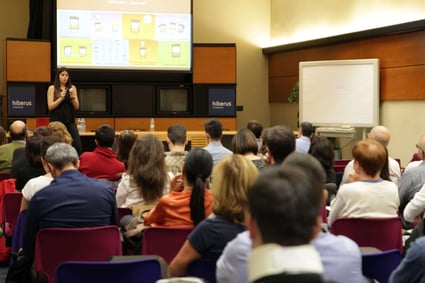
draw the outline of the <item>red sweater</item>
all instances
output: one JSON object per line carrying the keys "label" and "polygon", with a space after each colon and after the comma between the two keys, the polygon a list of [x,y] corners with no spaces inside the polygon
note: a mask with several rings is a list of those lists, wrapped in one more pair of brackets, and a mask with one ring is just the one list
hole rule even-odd
{"label": "red sweater", "polygon": [[117,160],[116,153],[111,150],[107,148],[100,147],[96,147],[93,152],[84,152],[80,157],[80,172],[90,177],[98,179],[106,179],[111,181],[115,181],[120,179],[122,173],[125,172],[125,167],[124,163]]}

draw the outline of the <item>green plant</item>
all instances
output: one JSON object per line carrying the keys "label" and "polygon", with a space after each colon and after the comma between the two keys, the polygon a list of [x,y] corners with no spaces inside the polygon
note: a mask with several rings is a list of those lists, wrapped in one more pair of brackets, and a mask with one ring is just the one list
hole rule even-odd
{"label": "green plant", "polygon": [[299,82],[296,82],[294,85],[290,95],[288,98],[288,102],[291,103],[296,103],[298,102],[299,94]]}

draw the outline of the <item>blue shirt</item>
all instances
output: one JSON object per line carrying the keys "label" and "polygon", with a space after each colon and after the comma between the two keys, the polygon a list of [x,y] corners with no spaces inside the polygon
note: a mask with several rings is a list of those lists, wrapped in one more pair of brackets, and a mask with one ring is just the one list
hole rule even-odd
{"label": "blue shirt", "polygon": [[40,229],[45,228],[61,227],[65,228],[90,227],[109,225],[117,225],[117,208],[113,189],[110,184],[90,178],[82,174],[77,170],[66,170],[59,176],[53,180],[51,184],[35,194],[31,200],[28,207],[23,246],[24,253],[27,257],[32,259],[34,257],[35,241],[37,233]]}
{"label": "blue shirt", "polygon": [[389,283],[403,283],[407,282],[412,283],[421,283],[425,282],[425,252],[424,254],[425,246],[425,237],[420,237],[413,242],[408,250],[406,255],[399,266],[394,270],[389,279]]}
{"label": "blue shirt", "polygon": [[304,153],[308,153],[311,143],[310,137],[302,136],[296,139],[296,151],[299,152]]}
{"label": "blue shirt", "polygon": [[211,155],[213,160],[213,165],[217,164],[220,160],[228,155],[233,154],[233,152],[228,149],[221,144],[221,142],[211,141],[213,142],[209,142],[208,146],[204,147],[204,149],[208,151]]}
{"label": "blue shirt", "polygon": [[[362,261],[360,249],[356,243],[344,236],[338,236],[328,233],[320,233],[316,239],[310,243],[318,250],[324,269],[323,276],[324,280],[339,283],[354,283],[363,282],[364,278],[362,274]],[[234,240],[228,243],[217,263],[216,277],[218,282],[223,283],[248,283],[247,255],[251,250],[252,243],[248,231],[245,231],[237,236]]]}

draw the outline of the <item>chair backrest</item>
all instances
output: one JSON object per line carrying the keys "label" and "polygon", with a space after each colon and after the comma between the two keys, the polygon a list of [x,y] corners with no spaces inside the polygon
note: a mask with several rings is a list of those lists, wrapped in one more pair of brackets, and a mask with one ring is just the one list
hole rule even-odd
{"label": "chair backrest", "polygon": [[352,160],[348,159],[335,159],[334,161],[334,165],[337,166],[344,166],[344,167]]}
{"label": "chair backrest", "polygon": [[160,256],[169,264],[176,255],[187,238],[189,234],[193,229],[193,228],[162,227],[150,227],[144,230],[142,238],[142,255],[156,255]]}
{"label": "chair backrest", "polygon": [[54,273],[57,267],[63,262],[76,260],[81,261],[105,261],[110,257],[116,255],[121,255],[122,251],[119,228],[116,226],[98,226],[100,227],[77,228],[51,228],[41,229],[37,234],[35,246],[34,265],[36,270],[45,274],[48,278],[50,283],[53,283]]}
{"label": "chair backrest", "polygon": [[374,247],[382,251],[394,249],[398,249],[401,253],[403,252],[402,233],[402,226],[400,218],[396,217],[392,218],[342,218],[335,220],[331,227],[331,233],[338,235],[344,235],[352,239],[361,247]]}
{"label": "chair backrest", "polygon": [[130,215],[132,214],[132,210],[129,208],[118,207],[118,222],[116,223],[120,223],[120,220],[126,215]]}
{"label": "chair backrest", "polygon": [[20,211],[20,207],[22,196],[22,192],[11,192],[4,194],[3,199],[2,218],[2,222],[4,226],[4,232],[6,239],[6,243],[10,240],[13,234],[14,228]]}
{"label": "chair backrest", "polygon": [[382,283],[387,283],[391,274],[399,265],[401,261],[401,255],[399,249],[395,249],[371,254],[362,254],[362,269],[363,275],[371,279],[375,279]]}
{"label": "chair backrest", "polygon": [[190,276],[197,277],[201,278],[205,280],[209,283],[216,283],[216,260],[208,259],[199,259],[194,261],[188,266],[188,268],[186,274],[186,276]]}
{"label": "chair backrest", "polygon": [[91,283],[95,282],[110,283],[120,282],[131,283],[153,283],[162,278],[160,263],[155,258],[147,258],[128,261],[104,262],[71,261],[62,263],[57,269],[55,275],[55,283]]}
{"label": "chair backrest", "polygon": [[37,128],[43,126],[48,126],[50,122],[50,118],[48,117],[37,117],[36,119],[36,123],[35,127]]}

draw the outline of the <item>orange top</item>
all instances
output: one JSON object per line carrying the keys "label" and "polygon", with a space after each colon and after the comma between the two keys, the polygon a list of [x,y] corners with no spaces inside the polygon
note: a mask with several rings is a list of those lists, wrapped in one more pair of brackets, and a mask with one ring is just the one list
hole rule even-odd
{"label": "orange top", "polygon": [[[192,190],[184,190],[180,192],[171,191],[167,196],[163,196],[155,207],[144,217],[144,225],[156,226],[195,227],[190,217],[190,199]],[[210,215],[212,211],[212,207],[213,197],[210,189],[204,189],[204,197],[205,215],[206,217]]]}

